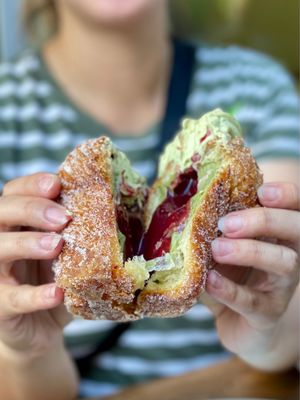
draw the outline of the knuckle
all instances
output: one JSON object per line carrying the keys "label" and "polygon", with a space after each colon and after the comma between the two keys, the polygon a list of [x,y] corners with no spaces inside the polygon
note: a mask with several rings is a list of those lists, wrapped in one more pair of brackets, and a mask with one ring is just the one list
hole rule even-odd
{"label": "knuckle", "polygon": [[26,255],[28,251],[28,241],[26,237],[20,233],[16,235],[14,244],[15,248],[18,252],[18,253]]}
{"label": "knuckle", "polygon": [[299,204],[300,199],[299,192],[299,188],[296,184],[292,183],[290,183],[288,190],[288,198],[294,200],[292,201]]}
{"label": "knuckle", "polygon": [[12,288],[8,291],[7,298],[7,302],[9,306],[10,309],[14,312],[19,312],[20,310],[20,304],[21,304],[19,296],[18,289],[16,288]]}
{"label": "knuckle", "polygon": [[24,212],[28,218],[33,217],[37,208],[36,200],[30,199],[26,200],[26,201],[24,205]]}
{"label": "knuckle", "polygon": [[261,213],[260,218],[260,224],[264,232],[266,232],[270,231],[270,227],[272,226],[273,218],[270,209],[266,208],[267,207],[262,207],[260,213]]}
{"label": "knuckle", "polygon": [[248,240],[246,239],[236,239],[234,240],[230,240],[230,245],[232,249],[232,250],[230,254],[230,258],[233,262],[238,263],[242,260],[248,260],[249,258],[249,249]]}
{"label": "knuckle", "polygon": [[0,202],[1,214],[5,215],[6,212],[13,207],[15,206],[13,205],[16,199],[16,196],[14,195],[8,195],[8,193],[5,197],[4,194],[1,196],[0,197]]}
{"label": "knuckle", "polygon": [[229,302],[229,303],[233,304],[237,303],[238,299],[238,288],[236,284],[233,283],[229,285],[227,292],[227,299]]}
{"label": "knuckle", "polygon": [[262,244],[258,241],[252,241],[251,243],[251,247],[252,257],[254,261],[260,261],[262,260],[264,256],[264,252]]}
{"label": "knuckle", "polygon": [[297,252],[291,249],[287,248],[280,247],[281,255],[281,259],[283,260],[284,266],[283,270],[284,274],[290,276],[294,276],[297,271],[298,271],[299,265],[299,257]]}
{"label": "knuckle", "polygon": [[257,311],[260,307],[261,302],[259,296],[258,296],[253,293],[249,293],[249,294],[246,299],[245,306],[244,304],[245,312],[248,313],[252,313]]}

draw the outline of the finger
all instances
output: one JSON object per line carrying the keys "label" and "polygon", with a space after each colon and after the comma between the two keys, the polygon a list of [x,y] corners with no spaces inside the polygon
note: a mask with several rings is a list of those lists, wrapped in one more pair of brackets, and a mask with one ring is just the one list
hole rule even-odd
{"label": "finger", "polygon": [[61,236],[56,234],[36,232],[10,232],[8,233],[0,233],[0,241],[1,245],[0,252],[0,263],[7,263],[13,261],[25,259],[39,260],[46,259],[52,259],[56,257],[61,250],[63,244],[63,240]]}
{"label": "finger", "polygon": [[5,196],[0,198],[0,224],[7,226],[28,226],[45,230],[57,230],[62,228],[71,218],[70,213],[65,208],[50,200],[36,197],[20,196]]}
{"label": "finger", "polygon": [[49,312],[53,314],[52,316],[60,327],[63,328],[68,324],[74,319],[73,315],[69,312],[67,310],[64,304],[60,304],[52,313],[51,311]]}
{"label": "finger", "polygon": [[203,304],[213,313],[214,317],[218,317],[224,310],[224,309],[226,306],[218,301],[214,298],[208,294],[207,290],[200,295],[199,301]]}
{"label": "finger", "polygon": [[235,239],[217,238],[212,243],[212,249],[214,260],[220,264],[226,264],[242,266],[251,266],[263,271],[276,274],[282,277],[286,277],[288,281],[292,281],[297,282],[299,273],[299,262],[297,252],[289,248],[276,244],[268,243],[256,240],[246,239]]}
{"label": "finger", "polygon": [[300,210],[300,195],[299,188],[296,184],[288,183],[284,182],[284,183],[278,182],[280,183],[267,183],[263,185],[258,189],[258,193],[259,199],[261,204],[268,207],[287,209],[296,210]]}
{"label": "finger", "polygon": [[4,320],[15,316],[53,308],[62,303],[63,299],[63,294],[62,290],[56,287],[55,284],[49,284],[35,287],[28,285],[8,285],[0,284],[0,320]]}
{"label": "finger", "polygon": [[211,270],[208,274],[206,288],[207,293],[215,299],[228,307],[234,311],[244,316],[249,316],[253,315],[259,318],[265,311],[265,305],[268,300],[268,296],[263,293],[250,289],[246,286],[242,286],[235,283],[221,275],[216,270]]}
{"label": "finger", "polygon": [[18,178],[9,182],[4,185],[3,192],[3,196],[16,195],[33,196],[49,198],[54,199],[59,195],[60,189],[60,180],[55,174],[39,173],[35,174]]}
{"label": "finger", "polygon": [[300,237],[300,212],[289,210],[275,209],[262,207],[258,207],[245,210],[233,212],[219,219],[218,229],[223,232],[225,236],[235,238],[253,238],[263,236],[267,236],[279,239],[286,240],[297,243]]}

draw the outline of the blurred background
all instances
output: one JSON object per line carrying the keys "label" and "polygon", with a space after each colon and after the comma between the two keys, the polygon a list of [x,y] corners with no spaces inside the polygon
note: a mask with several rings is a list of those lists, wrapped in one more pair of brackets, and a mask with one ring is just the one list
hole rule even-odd
{"label": "blurred background", "polygon": [[172,16],[174,23],[174,29],[182,36],[190,36],[220,43],[233,43],[259,50],[271,55],[283,63],[298,80],[299,78],[299,0],[184,0],[171,0],[172,6]]}
{"label": "blurred background", "polygon": [[[172,28],[180,37],[189,37],[217,43],[233,43],[263,51],[273,56],[286,66],[299,82],[299,48],[298,44],[299,24],[299,0],[170,0],[172,22]],[[20,6],[23,0],[0,0],[0,59],[4,60],[11,57],[26,45],[20,22]]]}

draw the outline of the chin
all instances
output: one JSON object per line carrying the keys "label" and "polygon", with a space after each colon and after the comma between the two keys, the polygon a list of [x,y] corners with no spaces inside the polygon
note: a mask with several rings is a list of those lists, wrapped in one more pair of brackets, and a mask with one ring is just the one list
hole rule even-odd
{"label": "chin", "polygon": [[93,23],[109,25],[122,25],[138,18],[149,10],[165,2],[167,0],[67,0],[68,6],[72,8],[78,14]]}

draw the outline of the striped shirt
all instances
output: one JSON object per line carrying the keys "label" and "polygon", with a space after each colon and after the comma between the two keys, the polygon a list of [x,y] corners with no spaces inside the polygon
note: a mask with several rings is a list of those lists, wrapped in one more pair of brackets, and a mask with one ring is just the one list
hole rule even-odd
{"label": "striped shirt", "polygon": [[[3,64],[0,68],[0,189],[7,180],[39,171],[56,172],[59,165],[65,157],[75,146],[88,138],[94,138],[106,133],[120,149],[126,152],[135,169],[150,179],[153,175],[157,159],[156,149],[160,140],[160,123],[135,138],[129,132],[121,138],[78,108],[61,88],[47,68],[39,52],[28,50],[12,62]],[[187,116],[196,117],[218,106],[235,115],[242,125],[247,145],[251,147],[254,155],[259,160],[284,157],[299,157],[298,121],[299,103],[293,81],[284,68],[267,56],[234,46],[220,47],[203,44],[197,51],[191,87],[187,102]],[[220,344],[211,313],[202,304],[197,304],[183,317],[172,319],[147,319],[135,322],[123,335],[115,347],[95,359],[91,373],[81,383],[81,394],[88,396],[111,393],[126,385],[158,377],[179,374],[228,357],[227,353]],[[90,352],[113,324],[107,321],[90,321],[74,320],[65,330],[66,343],[74,357]]]}

